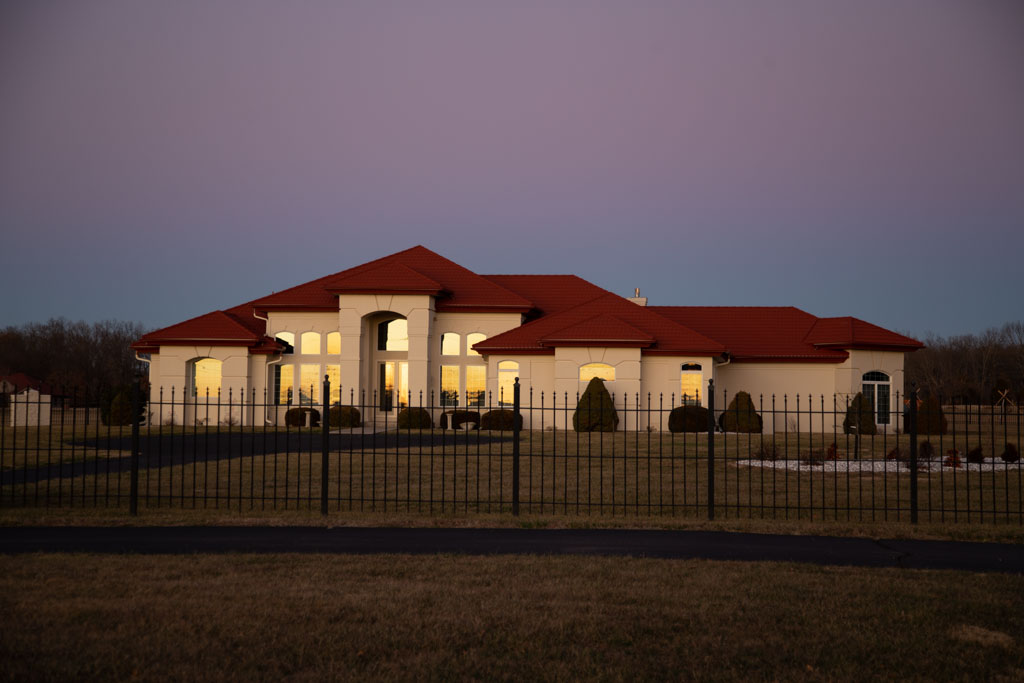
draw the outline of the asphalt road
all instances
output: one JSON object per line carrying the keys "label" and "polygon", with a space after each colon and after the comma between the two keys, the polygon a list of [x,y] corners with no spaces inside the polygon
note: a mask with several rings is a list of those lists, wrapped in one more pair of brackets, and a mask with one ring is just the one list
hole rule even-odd
{"label": "asphalt road", "polygon": [[586,530],[516,529],[312,527],[205,527],[0,527],[0,553],[63,552],[170,554],[213,553],[331,553],[354,554],[384,553],[493,555],[513,554],[624,556],[657,558],[795,562],[836,565],[1024,573],[1024,545],[1012,544],[780,535],[701,531],[590,529]]}

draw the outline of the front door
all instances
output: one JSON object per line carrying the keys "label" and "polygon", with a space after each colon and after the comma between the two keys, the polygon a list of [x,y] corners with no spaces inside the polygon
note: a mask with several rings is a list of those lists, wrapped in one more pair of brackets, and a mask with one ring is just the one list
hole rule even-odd
{"label": "front door", "polygon": [[391,411],[396,404],[399,408],[408,407],[408,361],[382,361],[379,367],[379,408],[383,411]]}

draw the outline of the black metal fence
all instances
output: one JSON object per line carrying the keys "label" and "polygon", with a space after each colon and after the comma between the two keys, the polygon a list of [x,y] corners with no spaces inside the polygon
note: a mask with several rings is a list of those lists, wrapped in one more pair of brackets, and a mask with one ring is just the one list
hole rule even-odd
{"label": "black metal fence", "polygon": [[320,405],[279,405],[265,397],[157,395],[146,403],[140,391],[109,406],[99,421],[94,411],[71,408],[89,405],[89,396],[67,391],[58,403],[49,397],[12,397],[0,424],[0,507],[82,507],[142,509],[168,508],[253,510],[390,511],[421,513],[507,513],[589,515],[668,515],[856,521],[883,520],[1022,524],[1021,410],[1013,406],[977,406],[895,395],[891,407],[838,396],[733,396],[709,386],[704,407],[680,404],[676,396],[583,396],[521,395],[516,383],[514,401],[453,408],[410,397],[385,411],[374,394],[330,403],[331,387],[325,382]]}

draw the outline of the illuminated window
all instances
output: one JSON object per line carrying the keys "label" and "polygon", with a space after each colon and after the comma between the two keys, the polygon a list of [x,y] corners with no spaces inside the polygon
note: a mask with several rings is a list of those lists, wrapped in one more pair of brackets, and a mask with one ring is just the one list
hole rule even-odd
{"label": "illuminated window", "polygon": [[876,424],[890,424],[890,401],[891,387],[889,374],[878,371],[866,372],[862,377],[862,393],[868,399],[875,410],[875,418]]}
{"label": "illuminated window", "polygon": [[294,333],[288,332],[278,332],[275,337],[278,341],[283,343],[287,346],[283,352],[285,354],[290,354],[294,353],[294,349],[295,337]]}
{"label": "illuminated window", "polygon": [[483,407],[485,403],[486,387],[486,366],[478,365],[466,366],[466,389],[467,405],[471,407]]}
{"label": "illuminated window", "polygon": [[331,355],[337,355],[341,353],[341,336],[339,332],[332,332],[327,334],[327,353]]}
{"label": "illuminated window", "polygon": [[338,403],[340,400],[340,393],[341,389],[340,382],[340,365],[326,365],[326,373],[330,386],[330,402],[332,405]]}
{"label": "illuminated window", "polygon": [[459,378],[460,370],[459,366],[441,366],[441,405],[444,407],[453,407],[458,405],[459,387]]}
{"label": "illuminated window", "polygon": [[579,378],[581,382],[588,382],[596,377],[608,382],[615,380],[615,368],[609,365],[602,363],[591,363],[581,366],[579,373]]}
{"label": "illuminated window", "polygon": [[479,356],[480,354],[472,349],[473,345],[487,339],[486,335],[479,333],[472,333],[467,336],[467,355],[474,356]]}
{"label": "illuminated window", "polygon": [[222,362],[211,358],[203,358],[190,362],[190,378],[191,396],[201,398],[217,398],[221,388],[221,380]]}
{"label": "illuminated window", "polygon": [[294,366],[290,365],[274,365],[274,392],[275,404],[282,405],[291,404],[293,397],[294,371]]}
{"label": "illuminated window", "polygon": [[457,356],[461,353],[460,348],[461,336],[456,333],[444,333],[441,337],[441,354],[448,356]]}
{"label": "illuminated window", "polygon": [[320,354],[321,350],[321,335],[316,332],[304,332],[301,336],[301,353],[315,355]]}
{"label": "illuminated window", "polygon": [[702,365],[695,363],[684,363],[681,367],[681,385],[680,396],[682,405],[693,405],[697,406],[701,405],[700,396],[702,384]]}
{"label": "illuminated window", "polygon": [[377,349],[383,351],[408,351],[408,332],[407,321],[404,319],[394,319],[379,323],[377,328],[378,342]]}
{"label": "illuminated window", "polygon": [[300,405],[314,405],[319,403],[322,379],[320,376],[320,364],[302,364],[300,367],[299,401]]}
{"label": "illuminated window", "polygon": [[506,406],[511,406],[514,402],[514,390],[515,380],[519,374],[519,363],[512,361],[501,361],[498,366],[498,391],[499,405]]}

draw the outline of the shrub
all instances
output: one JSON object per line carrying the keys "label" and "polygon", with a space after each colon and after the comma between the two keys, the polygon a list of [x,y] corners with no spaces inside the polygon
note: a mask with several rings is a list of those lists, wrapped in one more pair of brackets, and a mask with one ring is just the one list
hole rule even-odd
{"label": "shrub", "polygon": [[596,377],[591,380],[578,402],[577,408],[573,415],[573,427],[576,432],[583,432],[602,431],[611,432],[616,429],[619,420],[610,395],[606,388],[602,379]]}
{"label": "shrub", "polygon": [[943,461],[943,467],[959,468],[962,465],[958,450],[950,449]]}
{"label": "shrub", "polygon": [[918,445],[918,454],[919,460],[929,461],[935,458],[935,450],[933,446],[928,440]]}
{"label": "shrub", "polygon": [[982,464],[985,460],[984,454],[982,448],[979,446],[968,451],[966,458],[968,463],[975,464]]}
{"label": "shrub", "polygon": [[823,466],[826,459],[825,453],[820,450],[811,450],[801,456],[801,462],[802,464],[814,467]]}
{"label": "shrub", "polygon": [[721,429],[726,432],[759,433],[763,432],[763,420],[756,410],[750,395],[746,392],[740,391],[733,397],[726,410],[720,417],[718,422]]}
{"label": "shrub", "polygon": [[305,427],[308,413],[310,416],[310,428],[320,426],[320,414],[318,410],[304,407],[296,407],[288,410],[285,414],[285,425],[291,427]]}
{"label": "shrub", "polygon": [[1016,445],[1012,443],[1006,443],[1003,451],[1000,457],[1003,462],[1010,463],[1014,463],[1019,461],[1020,455]]}
{"label": "shrub", "polygon": [[479,429],[501,431],[512,431],[515,424],[520,430],[523,425],[523,418],[521,414],[516,415],[513,410],[505,409],[496,409],[484,413],[479,424]]}
{"label": "shrub", "polygon": [[[101,410],[101,417],[103,424],[111,426],[126,426],[132,424],[132,395],[133,389],[129,386],[121,389],[112,397],[105,411]],[[145,402],[140,394],[140,403],[139,408],[134,420],[139,423],[144,421],[146,411]]]}
{"label": "shrub", "polygon": [[844,434],[876,435],[877,431],[874,415],[874,410],[869,399],[861,393],[857,393],[849,405],[846,414],[843,424]]}
{"label": "shrub", "polygon": [[933,396],[927,396],[922,402],[917,412],[917,433],[920,435],[943,435],[947,433],[948,425],[947,419],[942,410],[939,400]]}
{"label": "shrub", "polygon": [[708,430],[708,409],[703,407],[692,405],[685,405],[674,408],[670,413],[668,423],[669,432],[678,433],[703,432]]}
{"label": "shrub", "polygon": [[347,406],[335,405],[330,408],[329,415],[329,424],[331,428],[337,429],[356,428],[361,426],[361,415],[359,410],[352,406]]}
{"label": "shrub", "polygon": [[906,454],[897,446],[889,452],[886,456],[886,460],[892,460],[901,462],[909,459],[909,455]]}
{"label": "shrub", "polygon": [[835,461],[839,459],[839,456],[837,446],[835,442],[832,442],[829,446],[826,452],[826,459],[831,461]]}
{"label": "shrub", "polygon": [[397,427],[400,429],[429,429],[433,427],[433,420],[428,410],[420,407],[403,408],[398,414],[397,419]]}
{"label": "shrub", "polygon": [[440,428],[447,429],[450,421],[452,429],[460,429],[463,425],[472,424],[472,429],[479,429],[480,417],[479,412],[458,410],[446,412],[442,414],[439,420]]}
{"label": "shrub", "polygon": [[762,441],[758,449],[752,453],[753,459],[775,461],[778,456],[778,452],[775,443]]}

